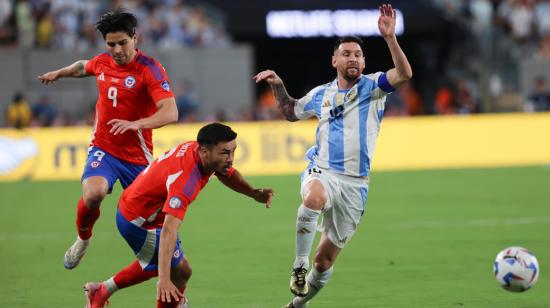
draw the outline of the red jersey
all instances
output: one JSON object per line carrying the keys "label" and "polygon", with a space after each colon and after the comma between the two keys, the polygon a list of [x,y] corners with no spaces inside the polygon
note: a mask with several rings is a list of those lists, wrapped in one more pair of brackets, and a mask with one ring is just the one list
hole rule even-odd
{"label": "red jersey", "polygon": [[128,162],[140,165],[146,165],[153,160],[152,129],[141,129],[137,131],[128,131],[123,134],[115,135],[109,133],[111,126],[106,124],[113,119],[120,119],[133,121],[153,115],[157,110],[156,104],[159,100],[175,96],[170,88],[169,81],[164,69],[157,61],[138,51],[133,61],[125,65],[117,65],[110,54],[104,53],[96,56],[87,62],[85,69],[87,74],[97,76],[98,98],[96,105],[96,119],[91,138],[90,146],[97,146],[118,158]]}
{"label": "red jersey", "polygon": [[[180,219],[184,218],[187,208],[207,183],[212,173],[203,174],[198,152],[198,144],[195,140],[179,145],[158,158],[141,173],[127,189],[123,191],[119,203],[119,211],[129,221],[148,229],[161,227],[166,213],[170,214]],[[229,176],[235,171],[232,167],[227,176]]]}

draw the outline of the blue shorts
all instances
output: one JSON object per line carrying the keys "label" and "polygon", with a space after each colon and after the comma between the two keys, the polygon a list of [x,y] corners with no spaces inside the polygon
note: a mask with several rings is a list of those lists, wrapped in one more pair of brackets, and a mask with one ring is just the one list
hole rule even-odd
{"label": "blue shorts", "polygon": [[[128,221],[117,209],[116,221],[119,232],[129,245],[131,247],[141,266],[145,270],[158,270],[158,256],[160,244],[160,238],[161,228],[151,229],[146,229],[138,226],[133,223]],[[184,256],[181,247],[181,242],[178,236],[172,257],[171,264],[172,268],[178,265],[182,260]]]}
{"label": "blue shorts", "polygon": [[88,155],[81,180],[82,182],[87,178],[93,176],[100,176],[105,178],[109,186],[108,191],[110,194],[117,179],[119,180],[123,188],[127,187],[131,184],[141,171],[147,167],[146,165],[138,165],[127,162],[117,158],[111,155],[107,152],[96,146],[89,148]]}

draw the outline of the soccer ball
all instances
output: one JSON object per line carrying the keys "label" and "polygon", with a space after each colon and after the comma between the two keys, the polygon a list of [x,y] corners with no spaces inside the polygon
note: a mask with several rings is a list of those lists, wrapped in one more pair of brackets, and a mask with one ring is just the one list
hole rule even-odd
{"label": "soccer ball", "polygon": [[504,289],[514,292],[522,292],[528,290],[536,283],[539,275],[539,267],[538,262],[534,254],[530,252],[526,249],[521,247],[510,247],[501,251],[496,257],[494,264],[494,274],[496,279]]}

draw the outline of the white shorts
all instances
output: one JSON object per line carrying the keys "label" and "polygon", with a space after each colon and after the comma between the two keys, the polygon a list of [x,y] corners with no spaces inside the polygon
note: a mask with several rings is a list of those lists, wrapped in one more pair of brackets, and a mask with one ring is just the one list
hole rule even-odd
{"label": "white shorts", "polygon": [[337,173],[311,165],[302,173],[301,191],[302,199],[305,185],[313,180],[319,180],[323,186],[328,196],[327,202],[323,211],[323,219],[319,226],[318,231],[326,233],[330,241],[339,248],[343,248],[353,235],[365,210],[368,190],[368,177],[353,177]]}

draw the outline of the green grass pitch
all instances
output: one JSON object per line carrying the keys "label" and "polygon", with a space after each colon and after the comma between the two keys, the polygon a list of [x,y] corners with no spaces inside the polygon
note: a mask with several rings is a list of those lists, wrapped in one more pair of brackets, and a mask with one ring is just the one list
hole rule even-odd
{"label": "green grass pitch", "polygon": [[[355,236],[338,258],[331,281],[309,307],[550,307],[550,167],[539,167],[397,172],[375,172],[372,176],[366,212]],[[212,181],[203,191],[190,209],[180,231],[184,251],[194,270],[187,292],[192,308],[240,307],[253,308],[280,307],[289,301],[288,282],[294,247],[294,221],[299,200],[299,175],[248,178],[255,186],[275,188],[276,194],[272,208],[268,209],[223,187],[218,181]],[[114,217],[116,202],[120,193],[120,187],[103,202],[101,217],[96,226],[92,245],[79,267],[72,271],[64,270],[62,263],[63,252],[74,239],[75,204],[80,194],[80,183],[74,182],[32,182],[0,183],[0,259],[2,266],[0,278],[0,307],[81,307],[85,304],[81,286],[88,281],[99,281],[108,278],[133,260],[132,252],[117,232]],[[533,251],[539,260],[541,272],[537,286],[524,293],[510,293],[500,288],[492,275],[492,261],[501,249],[514,245],[523,246]],[[111,307],[155,307],[155,279],[140,285],[120,291],[111,298]]]}

